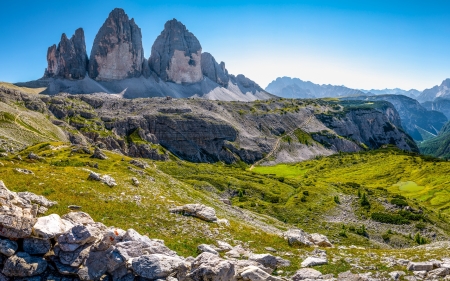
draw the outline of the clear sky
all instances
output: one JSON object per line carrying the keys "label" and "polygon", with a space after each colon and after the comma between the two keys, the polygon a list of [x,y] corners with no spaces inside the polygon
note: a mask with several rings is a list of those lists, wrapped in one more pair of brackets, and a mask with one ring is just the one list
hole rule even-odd
{"label": "clear sky", "polygon": [[32,80],[42,77],[46,64],[46,54],[48,46],[58,43],[63,32],[70,38],[77,27],[84,27],[87,49],[89,54],[95,35],[112,9],[116,7],[123,8],[142,30],[145,57],[149,57],[152,44],[163,28],[165,22],[173,18],[180,20],[199,40],[204,51],[210,52],[218,61],[224,61],[231,74],[243,74],[259,83],[263,87],[279,76],[295,77],[321,84],[332,84],[364,89],[383,88],[425,89],[441,83],[446,78],[450,78],[450,1],[411,1],[359,0],[355,1],[337,0],[286,1],[282,0],[268,1],[227,0],[223,1],[151,1],[147,0],[135,1],[86,1],[82,0],[72,1],[26,1],[3,1],[0,10],[0,81],[18,82]]}

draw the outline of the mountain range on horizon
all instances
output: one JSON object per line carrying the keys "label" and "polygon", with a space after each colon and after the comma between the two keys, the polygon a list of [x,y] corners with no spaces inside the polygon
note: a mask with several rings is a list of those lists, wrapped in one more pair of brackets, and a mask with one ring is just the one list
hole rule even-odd
{"label": "mountain range on horizon", "polygon": [[305,81],[298,78],[285,77],[279,77],[272,81],[265,89],[267,91],[275,95],[286,98],[313,98],[336,97],[342,97],[382,95],[403,95],[417,100],[422,103],[433,101],[437,99],[450,99],[450,79],[448,78],[444,80],[441,84],[421,91],[414,89],[406,90],[398,88],[390,89],[372,89],[368,90],[362,89],[353,89],[342,85],[320,84],[316,84],[310,81]]}
{"label": "mountain range on horizon", "polygon": [[124,9],[116,8],[110,14],[96,35],[89,58],[87,54],[83,28],[78,28],[70,39],[63,33],[59,44],[50,46],[47,53],[47,61],[48,65],[42,78],[34,81],[19,83],[15,85],[34,88],[41,87],[47,88],[41,93],[50,94],[66,93],[77,94],[103,93],[114,94],[120,94],[124,97],[128,98],[169,96],[178,98],[199,97],[210,99],[250,101],[260,99],[267,99],[272,97],[257,84],[240,73],[236,76],[228,73],[224,62],[218,63],[212,55],[202,51],[201,45],[197,38],[180,22],[175,19],[167,21],[162,32],[156,39],[152,47],[150,57],[145,58],[144,53],[141,30],[133,19],[129,19]]}

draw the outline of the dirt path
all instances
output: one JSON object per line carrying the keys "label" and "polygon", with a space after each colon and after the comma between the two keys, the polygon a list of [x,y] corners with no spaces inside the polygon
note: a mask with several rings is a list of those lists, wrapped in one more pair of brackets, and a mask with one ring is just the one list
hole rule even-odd
{"label": "dirt path", "polygon": [[265,160],[274,154],[278,148],[279,145],[283,137],[287,136],[292,135],[295,130],[300,129],[304,126],[308,125],[312,119],[314,115],[310,115],[308,119],[297,127],[298,128],[293,129],[286,134],[279,136],[274,146],[270,152],[264,157],[252,165],[249,170],[251,170],[257,165],[258,165]]}

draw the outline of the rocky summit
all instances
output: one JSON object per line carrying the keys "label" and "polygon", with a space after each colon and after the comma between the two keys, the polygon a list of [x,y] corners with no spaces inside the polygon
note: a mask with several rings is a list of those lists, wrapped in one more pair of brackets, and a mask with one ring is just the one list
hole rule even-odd
{"label": "rocky summit", "polygon": [[129,20],[128,16],[123,9],[114,9],[110,14],[96,35],[90,56],[89,65],[89,75],[92,79],[100,81],[119,80],[135,77],[139,77],[142,73],[144,58],[144,51],[142,45],[142,37],[140,28],[135,24],[134,19]]}
{"label": "rocky summit", "polygon": [[62,34],[60,42],[57,47],[55,44],[48,48],[47,59],[48,66],[43,77],[52,78],[50,77],[74,80],[83,79],[86,75],[86,71],[88,63],[88,57],[87,59],[85,40],[83,28],[78,28],[70,39],[67,38],[66,34]]}
{"label": "rocky summit", "polygon": [[60,93],[83,94],[101,93],[118,94],[126,98],[153,97],[164,97],[187,98],[191,97],[218,100],[254,101],[273,97],[253,81],[241,74],[235,76],[228,73],[223,62],[219,64],[211,54],[202,52],[201,44],[194,34],[187,29],[185,25],[175,19],[170,20],[165,23],[164,28],[153,44],[150,57],[145,59],[141,31],[134,19],[130,19],[123,9],[116,8],[110,14],[99,30],[93,43],[89,60],[87,59],[83,33],[82,29],[77,30],[73,38],[68,40],[64,33],[57,48],[55,44],[49,48],[47,57],[48,65],[43,78],[25,83],[17,83],[17,85],[35,88],[45,88],[41,93],[54,95]]}
{"label": "rocky summit", "polygon": [[183,24],[175,19],[169,21],[165,24],[164,29],[154,42],[149,60],[150,69],[156,73],[163,81],[169,81],[177,83],[195,83],[203,80],[201,58],[202,60],[202,48],[197,38],[190,32],[186,28]]}

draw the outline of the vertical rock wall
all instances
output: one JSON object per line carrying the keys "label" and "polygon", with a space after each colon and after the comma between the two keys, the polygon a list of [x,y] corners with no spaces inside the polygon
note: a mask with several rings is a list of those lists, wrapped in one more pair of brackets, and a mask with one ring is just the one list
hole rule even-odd
{"label": "vertical rock wall", "polygon": [[94,79],[100,81],[118,80],[135,77],[139,77],[142,73],[142,68],[144,60],[144,53],[142,45],[142,37],[140,28],[135,24],[134,19],[130,20],[124,10],[115,8],[109,15],[105,22],[96,35],[90,56],[89,69],[89,76]]}

